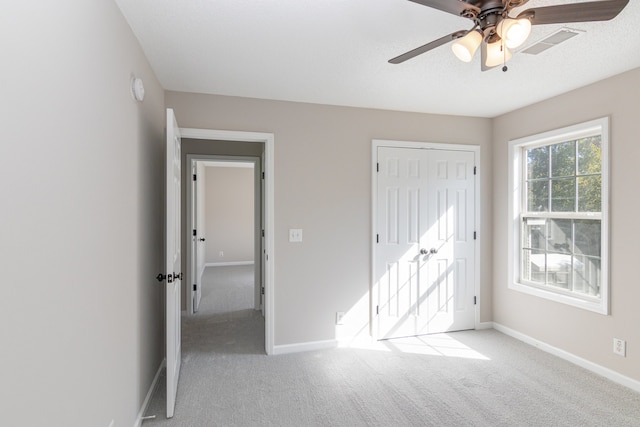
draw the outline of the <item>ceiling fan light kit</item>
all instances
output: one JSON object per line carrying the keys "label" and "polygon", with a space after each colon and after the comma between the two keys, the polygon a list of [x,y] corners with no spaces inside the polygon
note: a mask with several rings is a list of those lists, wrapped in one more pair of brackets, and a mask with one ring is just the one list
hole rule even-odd
{"label": "ceiling fan light kit", "polygon": [[514,19],[508,18],[500,21],[497,26],[497,33],[504,42],[507,47],[513,49],[519,47],[526,41],[530,34],[532,26],[531,27],[531,22],[528,18]]}
{"label": "ceiling fan light kit", "polygon": [[486,47],[487,51],[486,56],[484,63],[485,67],[495,67],[505,63],[512,58],[512,54],[508,47],[503,44],[502,39],[492,43],[488,43]]}
{"label": "ceiling fan light kit", "polygon": [[458,39],[452,46],[452,49],[457,58],[464,62],[470,62],[472,59],[476,51],[480,46],[483,39],[483,36],[481,32],[473,30],[463,37]]}
{"label": "ceiling fan light kit", "polygon": [[[393,64],[398,64],[454,40],[452,50],[456,57],[465,62],[471,61],[480,46],[482,55],[481,68],[484,71],[505,63],[513,56],[510,50],[521,46],[530,35],[532,25],[539,25],[575,22],[605,21],[615,18],[628,4],[629,0],[602,0],[525,9],[516,16],[510,16],[511,10],[525,5],[530,0],[410,0],[410,1],[471,20],[474,24],[470,31],[461,30],[440,38],[389,60]],[[506,71],[506,66],[502,69]]]}

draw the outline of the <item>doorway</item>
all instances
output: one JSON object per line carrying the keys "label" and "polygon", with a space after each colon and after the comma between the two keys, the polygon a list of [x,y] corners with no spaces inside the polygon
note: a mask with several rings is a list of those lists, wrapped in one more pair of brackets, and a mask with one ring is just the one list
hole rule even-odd
{"label": "doorway", "polygon": [[198,312],[204,295],[208,313],[220,313],[251,309],[259,310],[263,309],[262,292],[264,280],[263,275],[262,256],[264,252],[262,234],[263,225],[262,164],[260,157],[204,155],[187,154],[187,166],[191,172],[191,184],[187,191],[187,211],[186,232],[190,237],[187,247],[187,303],[187,313],[192,315]]}
{"label": "doorway", "polygon": [[373,244],[372,325],[376,338],[380,339],[456,331],[475,328],[477,313],[478,268],[476,258],[478,242],[476,229],[477,217],[477,147],[380,141],[374,141],[373,154],[374,165],[373,184],[373,217],[374,239]]}
{"label": "doorway", "polygon": [[[253,157],[259,160],[254,170],[260,170],[260,182],[254,185],[262,196],[260,203],[255,204],[263,209],[256,217],[261,218],[262,222],[259,236],[261,240],[261,244],[256,244],[255,248],[262,248],[262,252],[255,256],[260,259],[262,284],[263,289],[259,289],[261,296],[264,319],[264,349],[267,354],[273,354],[274,330],[273,293],[274,273],[273,269],[274,245],[274,146],[275,142],[273,134],[253,132],[210,130],[206,129],[180,128],[183,142],[184,152],[202,157],[211,156],[227,156],[226,160],[247,160],[244,157]],[[192,181],[191,170],[187,163],[186,154],[183,158],[184,178],[185,184],[184,189],[187,194]],[[187,305],[194,303],[189,299],[193,286],[185,286],[185,304],[182,308],[189,312]],[[183,246],[190,252],[192,232],[191,226],[189,233],[183,241]],[[239,152],[243,153],[252,152],[249,156],[238,155]],[[186,221],[191,217],[185,213],[188,206],[184,206]],[[185,254],[184,266],[190,267]],[[183,224],[183,230],[188,229]],[[185,271],[189,273],[189,268]]]}

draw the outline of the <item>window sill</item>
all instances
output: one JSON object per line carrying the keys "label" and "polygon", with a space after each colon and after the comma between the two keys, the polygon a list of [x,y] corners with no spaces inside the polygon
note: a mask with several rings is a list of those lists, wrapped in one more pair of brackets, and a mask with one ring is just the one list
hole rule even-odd
{"label": "window sill", "polygon": [[510,281],[509,288],[513,290],[534,296],[579,308],[605,315],[609,315],[609,310],[607,298],[603,295],[599,301],[593,301],[582,299],[575,297],[519,283]]}

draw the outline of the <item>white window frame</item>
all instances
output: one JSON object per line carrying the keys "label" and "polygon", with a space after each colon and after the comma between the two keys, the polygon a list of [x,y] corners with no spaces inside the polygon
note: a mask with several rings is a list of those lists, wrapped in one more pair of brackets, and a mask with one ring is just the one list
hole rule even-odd
{"label": "white window frame", "polygon": [[[610,291],[609,268],[609,118],[605,117],[575,125],[509,141],[509,192],[508,196],[509,216],[508,240],[509,244],[508,257],[508,287],[517,291],[576,307],[607,315],[609,314],[609,295]],[[553,144],[591,136],[597,134],[601,135],[602,187],[601,214],[593,216],[601,219],[601,271],[600,298],[587,297],[583,298],[576,294],[570,294],[548,288],[535,286],[521,282],[522,254],[522,234],[521,217],[524,202],[523,149]],[[560,212],[557,217],[563,217]]]}

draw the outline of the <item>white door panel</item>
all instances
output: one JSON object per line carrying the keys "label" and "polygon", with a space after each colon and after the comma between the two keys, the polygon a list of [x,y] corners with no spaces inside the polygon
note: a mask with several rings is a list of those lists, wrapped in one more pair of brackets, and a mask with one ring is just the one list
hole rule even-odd
{"label": "white door panel", "polygon": [[473,173],[474,157],[473,152],[430,150],[429,175],[429,187],[435,202],[431,204],[429,217],[434,231],[424,243],[428,249],[435,248],[438,252],[429,256],[429,282],[435,297],[429,299],[430,308],[429,333],[474,328],[475,309],[473,303],[474,281],[474,261],[475,247],[473,238],[474,220],[474,190],[475,186]]}
{"label": "white door panel", "polygon": [[204,268],[205,252],[206,248],[205,203],[205,181],[206,175],[205,168],[202,162],[197,161],[193,161],[193,165],[197,179],[193,181],[192,196],[192,223],[197,231],[193,241],[194,252],[192,252],[192,261],[193,279],[196,289],[193,296],[193,313],[198,311],[202,296],[202,276]]}
{"label": "white door panel", "polygon": [[474,246],[473,238],[474,218],[474,180],[473,173],[474,153],[468,152],[416,149],[378,146],[377,202],[376,211],[378,238],[375,249],[375,276],[374,296],[377,300],[378,338],[386,338],[474,328],[473,288]]}
{"label": "white door panel", "polygon": [[181,264],[181,251],[180,232],[181,228],[180,207],[181,200],[180,191],[181,180],[180,169],[180,152],[181,144],[179,130],[173,110],[167,108],[167,139],[166,162],[166,273],[166,325],[167,417],[171,418],[174,413],[181,362],[181,332],[180,328],[181,302],[181,283],[182,279]]}

